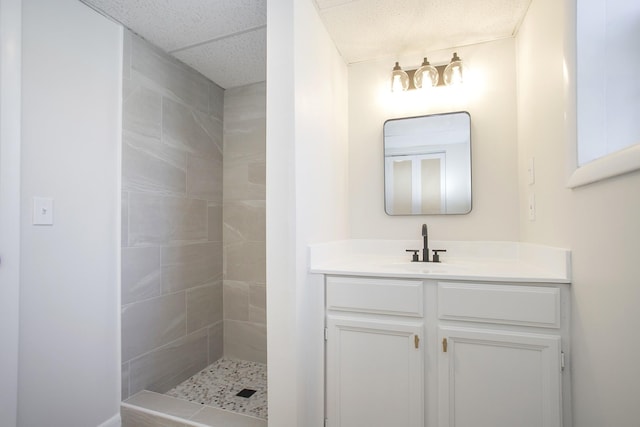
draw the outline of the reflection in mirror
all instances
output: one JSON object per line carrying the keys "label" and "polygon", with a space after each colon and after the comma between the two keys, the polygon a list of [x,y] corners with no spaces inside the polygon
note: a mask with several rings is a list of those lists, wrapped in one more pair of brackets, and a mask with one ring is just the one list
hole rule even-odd
{"label": "reflection in mirror", "polygon": [[385,197],[385,212],[390,215],[459,214],[465,214],[471,212],[471,149],[470,116],[468,112],[458,112],[389,120],[384,125]]}

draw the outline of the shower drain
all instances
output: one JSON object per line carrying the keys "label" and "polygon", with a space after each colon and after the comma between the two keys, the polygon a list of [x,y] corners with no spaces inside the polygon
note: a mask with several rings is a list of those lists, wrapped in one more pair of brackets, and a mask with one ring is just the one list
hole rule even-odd
{"label": "shower drain", "polygon": [[249,389],[245,388],[246,389],[243,389],[235,395],[237,396],[245,398],[247,398],[251,397],[255,392],[256,394],[256,390]]}

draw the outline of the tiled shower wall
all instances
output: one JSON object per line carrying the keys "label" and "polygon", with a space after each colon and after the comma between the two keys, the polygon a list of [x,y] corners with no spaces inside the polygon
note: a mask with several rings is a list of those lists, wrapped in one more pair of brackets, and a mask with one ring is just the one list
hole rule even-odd
{"label": "tiled shower wall", "polygon": [[194,71],[126,31],[124,49],[123,89],[122,242],[122,399],[144,389],[162,393],[223,356],[223,247],[222,238],[223,118],[224,90]]}
{"label": "tiled shower wall", "polygon": [[225,90],[224,115],[224,211],[223,215],[225,267],[224,286],[224,354],[228,357],[266,363],[266,304],[265,195],[266,121],[266,85],[264,82]]}

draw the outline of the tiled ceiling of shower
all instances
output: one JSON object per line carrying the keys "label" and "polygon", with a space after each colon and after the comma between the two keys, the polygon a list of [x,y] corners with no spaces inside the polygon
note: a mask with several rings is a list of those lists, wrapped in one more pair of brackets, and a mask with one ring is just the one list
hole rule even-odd
{"label": "tiled ceiling of shower", "polygon": [[[437,49],[460,46],[512,36],[516,31],[532,0],[315,0],[320,16],[346,62],[351,63],[415,52],[424,54]],[[266,42],[266,0],[81,0],[112,17],[143,37],[199,71],[225,89],[265,80]]]}

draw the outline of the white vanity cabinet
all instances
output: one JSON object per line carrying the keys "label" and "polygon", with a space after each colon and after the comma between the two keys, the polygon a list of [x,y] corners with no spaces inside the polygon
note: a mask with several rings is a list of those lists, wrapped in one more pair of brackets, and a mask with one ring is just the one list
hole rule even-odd
{"label": "white vanity cabinet", "polygon": [[562,379],[561,308],[560,287],[472,283],[445,283],[438,283],[438,411],[439,427],[562,427]]}
{"label": "white vanity cabinet", "polygon": [[563,363],[568,340],[568,286],[557,284],[494,283],[466,281],[352,277],[326,275],[326,424],[330,427],[553,427],[570,426],[569,401],[563,402],[563,396],[568,397],[568,378],[563,378]]}
{"label": "white vanity cabinet", "polygon": [[327,326],[326,359],[326,425],[330,427],[424,427],[424,389],[423,363],[424,359],[423,326],[423,283],[418,280],[406,280],[328,277],[326,281]]}

